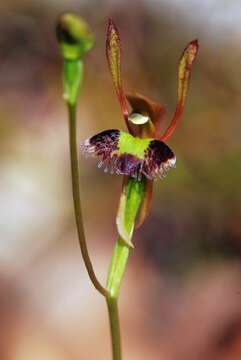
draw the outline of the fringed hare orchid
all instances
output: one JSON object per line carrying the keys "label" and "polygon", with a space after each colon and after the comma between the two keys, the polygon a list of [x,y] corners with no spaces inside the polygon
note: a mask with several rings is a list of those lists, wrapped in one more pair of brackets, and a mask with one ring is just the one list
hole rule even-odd
{"label": "fringed hare orchid", "polygon": [[[178,74],[178,92],[176,110],[168,128],[166,130],[162,136],[160,133],[160,126],[165,110],[163,106],[145,96],[138,94],[125,94],[122,83],[121,72],[121,54],[120,37],[117,28],[111,18],[108,24],[106,46],[106,55],[113,82],[123,116],[129,133],[116,129],[106,130],[86,140],[81,144],[81,148],[84,153],[97,157],[100,161],[98,167],[105,166],[105,171],[111,170],[110,172],[125,176],[124,180],[123,191],[130,177],[135,179],[143,183],[143,194],[138,216],[135,220],[136,226],[140,226],[146,217],[150,208],[152,194],[153,180],[158,177],[164,178],[167,171],[171,168],[175,166],[176,160],[175,154],[166,143],[173,133],[180,119],[184,107],[192,65],[198,51],[198,40],[193,40],[187,45],[183,52],[179,63]],[[119,232],[123,239],[130,244],[130,239],[132,234],[133,228],[126,232],[120,221],[120,216],[117,216],[117,223]],[[129,112],[128,103],[131,109]]]}
{"label": "fringed hare orchid", "polygon": [[135,226],[140,226],[146,218],[151,204],[153,181],[158,177],[163,178],[168,170],[176,164],[176,158],[173,152],[166,143],[174,131],[183,111],[192,65],[198,50],[197,40],[190,42],[185,49],[180,60],[178,72],[178,96],[176,109],[169,126],[164,133],[160,136],[160,125],[165,111],[161,105],[140,94],[129,95],[124,92],[122,84],[120,64],[121,51],[120,46],[120,39],[117,29],[112,20],[109,20],[106,45],[106,55],[115,89],[128,132],[116,129],[104,131],[84,141],[81,145],[81,149],[86,155],[91,154],[99,159],[99,167],[105,164],[105,169],[124,176],[124,178],[117,217],[118,237],[116,241],[107,276],[106,288],[101,284],[96,276],[89,254],[83,225],[80,195],[79,166],[77,146],[76,116],[77,102],[83,75],[83,57],[93,45],[94,37],[88,26],[81,17],[67,13],[60,17],[57,27],[57,35],[61,53],[63,57],[64,98],[68,108],[69,139],[73,200],[76,223],[82,256],[91,281],[94,287],[105,297],[108,308],[112,345],[113,360],[121,360],[121,342],[118,305],[119,292],[132,244],[132,237]]}

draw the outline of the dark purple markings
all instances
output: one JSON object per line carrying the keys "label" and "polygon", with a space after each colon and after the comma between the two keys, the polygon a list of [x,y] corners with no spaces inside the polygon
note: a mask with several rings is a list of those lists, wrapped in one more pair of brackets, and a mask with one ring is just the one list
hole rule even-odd
{"label": "dark purple markings", "polygon": [[107,130],[100,133],[84,141],[81,145],[81,149],[84,153],[88,155],[89,154],[98,157],[103,161],[110,159],[115,151],[118,150],[118,144],[120,133],[120,131],[116,129],[111,129],[113,130]]}
{"label": "dark purple markings", "polygon": [[158,176],[162,178],[165,177],[165,173],[172,167],[174,167],[176,162],[176,158],[172,150],[163,142],[159,140],[152,140],[149,145],[145,153],[145,158],[143,167],[142,172],[147,178],[152,180]]}
{"label": "dark purple markings", "polygon": [[141,169],[143,165],[144,161],[133,155],[132,154],[124,153],[119,156],[116,160],[115,165],[117,175],[118,174],[131,176],[135,178],[140,178],[141,176]]}
{"label": "dark purple markings", "polygon": [[151,140],[149,145],[146,150],[144,159],[141,159],[134,155],[129,153],[120,154],[118,151],[118,147],[120,132],[121,131],[113,129],[111,130],[104,131],[84,141],[81,145],[81,150],[85,153],[99,158],[99,162],[98,167],[105,166],[105,173],[110,169],[110,173],[115,173],[121,175],[131,176],[139,180],[143,177],[153,180],[158,177],[163,178],[168,170],[175,165],[176,159],[174,154],[170,148],[163,142],[159,140]]}

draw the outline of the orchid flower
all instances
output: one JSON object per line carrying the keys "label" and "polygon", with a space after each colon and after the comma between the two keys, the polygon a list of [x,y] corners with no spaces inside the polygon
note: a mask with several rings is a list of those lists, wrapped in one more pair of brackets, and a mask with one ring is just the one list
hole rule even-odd
{"label": "orchid flower", "polygon": [[111,171],[123,176],[123,184],[116,221],[118,233],[107,275],[106,287],[100,283],[94,270],[88,250],[82,215],[80,191],[80,172],[77,145],[77,107],[79,91],[82,83],[84,66],[83,57],[94,44],[94,36],[87,23],[76,14],[66,13],[60,16],[57,25],[57,36],[60,49],[63,59],[63,73],[64,97],[68,110],[69,140],[73,201],[76,224],[82,257],[91,282],[98,292],[105,297],[108,309],[113,360],[122,360],[121,336],[118,305],[119,292],[132,245],[133,229],[143,223],[149,211],[152,197],[153,181],[159,177],[163,178],[169,169],[175,166],[176,158],[173,152],[166,143],[175,130],[183,111],[192,65],[198,50],[197,40],[190,42],[185,49],[180,60],[178,72],[178,96],[176,109],[170,124],[162,136],[160,132],[160,126],[165,110],[161,105],[140,94],[129,95],[125,93],[122,82],[121,73],[121,55],[120,38],[116,27],[111,19],[108,24],[106,46],[106,55],[114,86],[128,132],[118,129],[106,130],[82,142],[81,149],[86,155],[90,154],[99,159],[99,167],[105,164],[105,171]]}
{"label": "orchid flower", "polygon": [[[175,166],[176,161],[176,157],[174,153],[166,143],[174,132],[183,112],[192,66],[198,51],[198,41],[194,40],[189,43],[184,50],[181,56],[178,69],[178,89],[176,109],[168,127],[161,136],[160,131],[160,127],[165,111],[163,106],[145,96],[138,94],[126,94],[123,88],[121,73],[121,49],[119,32],[111,18],[108,23],[106,46],[106,55],[112,79],[121,110],[128,132],[117,129],[106,130],[82,142],[81,149],[85,154],[94,156],[99,159],[99,167],[105,166],[105,170],[120,175],[124,175],[124,180],[122,194],[117,219],[117,225],[119,233],[125,242],[132,246],[131,239],[134,228],[133,219],[130,220],[128,226],[128,215],[124,220],[125,214],[122,207],[126,207],[127,189],[127,185],[133,178],[142,184],[142,191],[141,201],[134,212],[134,222],[136,227],[141,225],[145,219],[149,211],[151,202],[153,185],[153,180],[159,177],[164,178],[167,171]],[[138,217],[136,217],[138,211]]]}

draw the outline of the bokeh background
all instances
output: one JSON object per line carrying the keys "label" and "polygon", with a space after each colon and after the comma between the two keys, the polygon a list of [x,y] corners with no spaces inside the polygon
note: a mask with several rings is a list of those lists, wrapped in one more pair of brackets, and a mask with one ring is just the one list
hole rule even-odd
{"label": "bokeh background", "polygon": [[[108,72],[105,56],[105,34],[107,17],[112,16],[119,28],[122,37],[124,82],[126,90],[140,92],[161,102],[167,109],[163,125],[163,130],[174,111],[177,91],[177,64],[182,50],[191,39],[199,38],[200,51],[192,73],[191,84],[184,115],[176,132],[169,142],[177,157],[177,166],[164,180],[156,183],[152,211],[144,226],[134,236],[135,248],[131,254],[120,298],[120,308],[125,360],[241,360],[241,168],[240,164],[241,112],[241,4],[239,0],[146,0],[138,1],[50,0],[46,1],[10,0],[0,2],[0,354],[0,360],[50,360],[111,359],[107,312],[103,298],[96,293],[89,281],[81,259],[74,225],[70,181],[66,110],[62,99],[61,62],[55,39],[55,24],[57,16],[65,10],[75,11],[88,21],[96,35],[96,45],[85,59],[85,78],[79,105],[79,141],[107,128],[125,128]],[[83,212],[89,247],[96,271],[103,282],[116,236],[115,218],[121,186],[121,177],[102,173],[94,160],[80,157]]]}

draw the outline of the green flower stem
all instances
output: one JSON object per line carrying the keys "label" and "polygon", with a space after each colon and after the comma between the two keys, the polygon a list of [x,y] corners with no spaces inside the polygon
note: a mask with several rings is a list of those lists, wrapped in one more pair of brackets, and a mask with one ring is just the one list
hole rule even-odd
{"label": "green flower stem", "polygon": [[118,299],[121,282],[124,274],[129,254],[130,248],[120,237],[117,240],[114,250],[108,274],[107,283],[107,290],[109,294],[106,299],[107,302],[109,318],[111,334],[112,344],[112,348],[113,360],[121,360],[121,340],[119,319],[118,308]]}
{"label": "green flower stem", "polygon": [[[108,308],[110,327],[111,331],[112,345],[113,360],[121,360],[121,340],[119,319],[118,312],[118,301],[120,288],[126,267],[131,247],[121,236],[119,236],[116,243],[113,253],[108,273],[107,281],[107,285],[106,287],[109,294],[106,299]],[[134,227],[136,215],[141,204],[144,194],[143,190],[144,186],[142,181],[139,181],[129,177],[123,186],[118,216],[129,222],[125,225],[129,234],[129,244],[132,244],[131,239]]]}
{"label": "green flower stem", "polygon": [[106,297],[107,304],[109,317],[110,329],[111,331],[112,349],[113,360],[121,360],[122,356],[121,351],[121,345],[120,326],[119,322],[118,303],[118,299],[110,297]]}
{"label": "green flower stem", "polygon": [[[96,276],[91,262],[87,247],[83,224],[81,205],[80,196],[80,181],[78,157],[78,153],[76,131],[76,104],[77,94],[79,90],[80,82],[83,76],[77,76],[76,78],[77,84],[73,82],[73,78],[72,74],[73,69],[81,69],[81,74],[83,67],[78,64],[74,65],[72,61],[71,63],[68,62],[64,64],[64,78],[65,98],[68,106],[69,124],[69,135],[70,157],[71,165],[72,185],[72,189],[74,206],[75,218],[78,234],[79,243],[84,263],[91,281],[96,289],[104,296],[107,297],[107,292],[105,288],[101,285]],[[68,74],[71,74],[70,79],[72,81],[68,81],[69,79]],[[71,64],[71,69],[68,68],[68,64]],[[73,93],[72,89],[75,89]]]}

